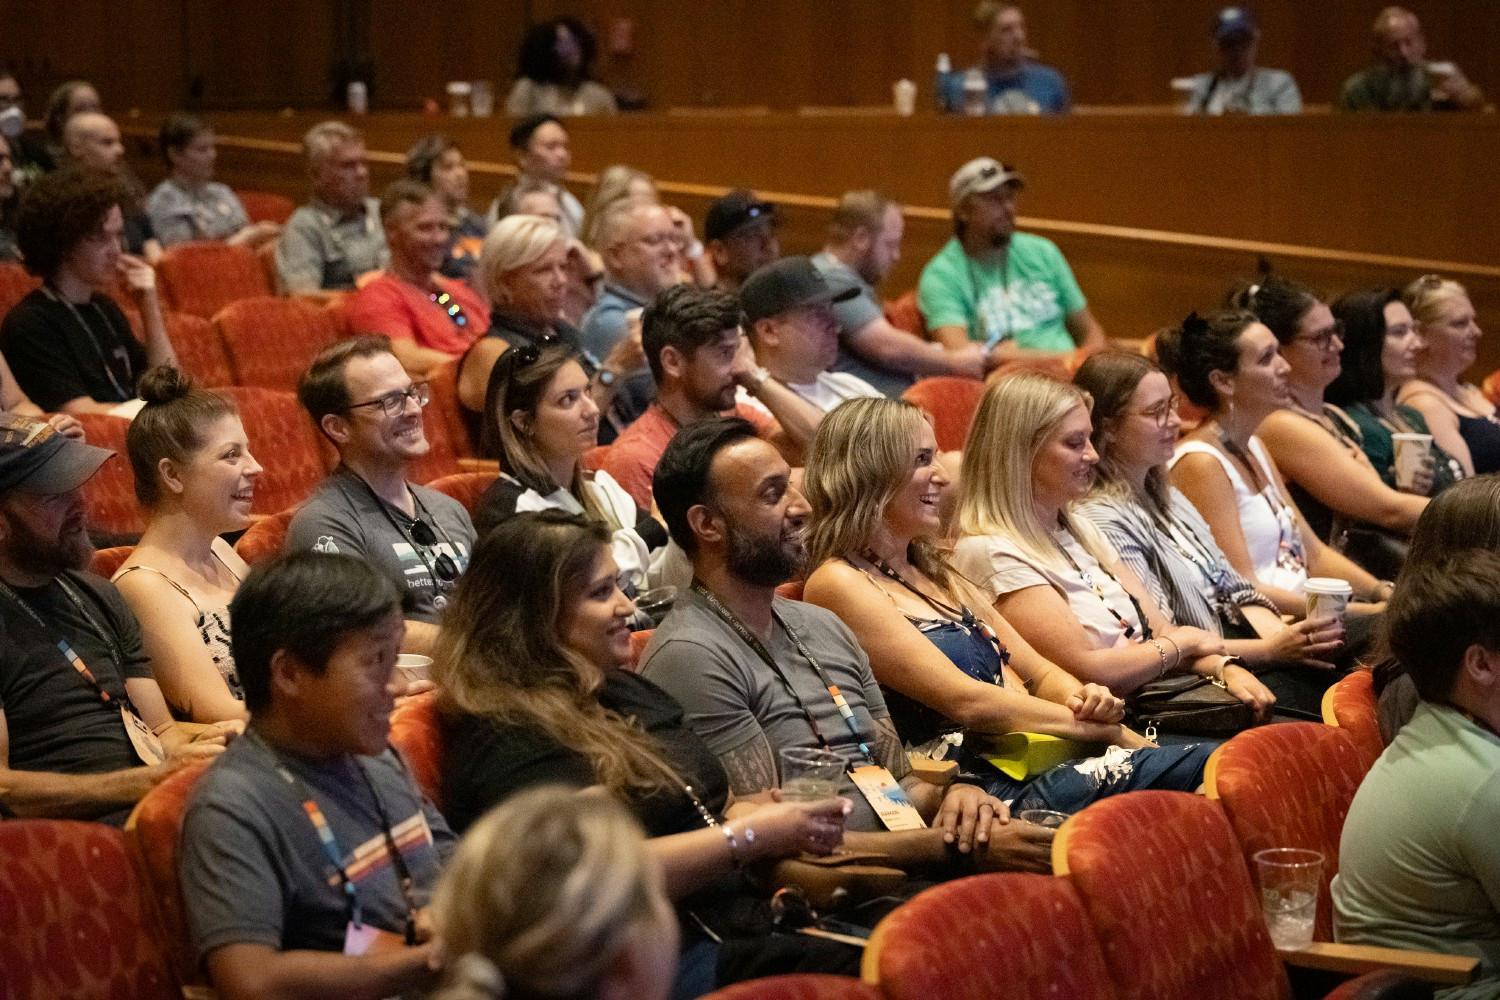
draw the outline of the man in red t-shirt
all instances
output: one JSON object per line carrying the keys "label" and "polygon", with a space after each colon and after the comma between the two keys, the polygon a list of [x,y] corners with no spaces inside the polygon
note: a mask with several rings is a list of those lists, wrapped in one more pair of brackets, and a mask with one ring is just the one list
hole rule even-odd
{"label": "man in red t-shirt", "polygon": [[612,444],[602,467],[632,496],[642,511],[652,508],[652,476],[662,453],[680,427],[717,415],[731,413],[745,418],[795,466],[800,466],[823,413],[758,367],[742,328],[743,314],[736,296],[719,289],[679,285],[660,293],[643,314],[642,345],[657,385],[656,400]]}
{"label": "man in red t-shirt", "polygon": [[381,198],[381,215],[391,258],[385,271],[350,297],[347,311],[353,335],[385,335],[391,339],[393,352],[406,370],[414,376],[424,376],[447,361],[462,356],[472,341],[483,335],[489,327],[489,311],[480,296],[462,282],[442,277],[438,272],[446,256],[450,236],[446,211],[439,196],[427,185],[405,179],[392,184]]}

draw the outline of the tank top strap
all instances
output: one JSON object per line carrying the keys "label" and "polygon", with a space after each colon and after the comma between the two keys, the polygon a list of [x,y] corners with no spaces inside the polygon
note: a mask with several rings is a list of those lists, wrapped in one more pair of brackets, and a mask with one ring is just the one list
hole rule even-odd
{"label": "tank top strap", "polygon": [[187,590],[165,573],[157,568],[141,564],[137,564],[125,567],[118,571],[112,579],[116,584],[122,578],[132,572],[142,570],[154,573],[163,579],[192,604],[197,614],[197,626],[202,627],[205,618],[203,610]]}

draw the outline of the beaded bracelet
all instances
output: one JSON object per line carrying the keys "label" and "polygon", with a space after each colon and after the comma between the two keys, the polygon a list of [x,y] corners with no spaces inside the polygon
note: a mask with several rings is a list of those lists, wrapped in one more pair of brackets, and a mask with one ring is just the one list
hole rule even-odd
{"label": "beaded bracelet", "polygon": [[1163,634],[1160,638],[1172,644],[1174,652],[1174,656],[1172,666],[1175,667],[1180,665],[1182,656],[1179,644],[1170,636]]}
{"label": "beaded bracelet", "polygon": [[1167,657],[1165,649],[1157,639],[1154,638],[1146,640],[1157,649],[1160,661],[1160,671],[1157,677],[1164,676],[1168,669]]}

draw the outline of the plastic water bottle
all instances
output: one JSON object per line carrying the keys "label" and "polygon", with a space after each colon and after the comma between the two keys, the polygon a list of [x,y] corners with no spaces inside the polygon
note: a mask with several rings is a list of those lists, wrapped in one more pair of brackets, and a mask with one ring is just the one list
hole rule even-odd
{"label": "plastic water bottle", "polygon": [[964,73],[963,84],[963,113],[967,116],[984,116],[987,111],[987,84],[982,70],[977,67],[973,67]]}

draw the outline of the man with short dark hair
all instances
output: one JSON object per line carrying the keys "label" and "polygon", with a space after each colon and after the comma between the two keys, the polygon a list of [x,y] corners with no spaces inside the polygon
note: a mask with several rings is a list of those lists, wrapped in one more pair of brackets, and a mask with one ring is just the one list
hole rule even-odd
{"label": "man with short dark hair", "polygon": [[239,588],[229,610],[234,618],[233,652],[252,719],[244,735],[204,775],[185,811],[180,864],[184,903],[198,953],[219,996],[314,996],[353,1000],[419,993],[432,983],[443,959],[425,907],[455,839],[388,743],[389,718],[399,686],[391,680],[404,629],[397,589],[369,565],[351,557],[303,552],[280,557],[255,569]]}
{"label": "man with short dark hair", "polygon": [[99,112],[82,112],[68,118],[63,128],[64,163],[112,175],[119,180],[126,195],[121,204],[124,215],[123,239],[127,252],[141,255],[152,264],[161,257],[162,249],[146,210],[144,188],[125,160],[125,149],[118,126],[111,118]]}
{"label": "man with short dark hair", "polygon": [[406,652],[427,653],[435,641],[441,612],[467,563],[477,537],[465,508],[451,497],[407,481],[409,466],[430,450],[423,426],[423,410],[430,398],[426,382],[414,382],[392,352],[387,337],[364,336],[338,342],[321,352],[300,380],[297,396],[319,430],[337,449],[341,463],[292,518],[284,549],[356,555],[378,568],[400,590],[407,613]]}
{"label": "man with short dark hair", "polygon": [[[846,822],[846,843],[851,849],[879,851],[904,864],[941,864],[971,850],[980,868],[1019,867],[1049,871],[1051,830],[1009,821],[1005,806],[973,784],[930,785],[913,774],[867,658],[846,626],[828,610],[776,596],[775,587],[799,574],[807,556],[802,537],[810,508],[791,482],[791,467],[742,420],[710,419],[683,430],[664,453],[654,477],[659,506],[673,539],[691,558],[695,582],[679,599],[643,653],[641,672],[682,704],[688,724],[718,754],[737,798],[780,787],[778,763],[782,750],[824,748],[847,762],[840,792],[854,804]],[[916,811],[879,810],[854,779],[899,783]]]}
{"label": "man with short dark hair", "polygon": [[1477,981],[1444,995],[1469,1000],[1500,996],[1500,774],[1500,553],[1477,547],[1406,566],[1384,614],[1391,650],[1422,698],[1413,715],[1369,771],[1350,806],[1340,842],[1338,873],[1332,884],[1335,936],[1340,942],[1475,956],[1481,960]]}
{"label": "man with short dark hair", "polygon": [[[548,114],[533,114],[517,119],[509,134],[508,140],[518,172],[516,184],[520,185],[528,180],[541,183],[556,194],[563,213],[562,225],[568,238],[576,238],[581,230],[584,213],[583,205],[565,186],[571,159],[569,134],[558,117]],[[491,203],[487,220],[492,226],[504,213],[504,208],[511,200],[509,191],[504,191]]]}
{"label": "man with short dark hair", "polygon": [[984,81],[984,113],[1058,114],[1070,111],[1071,99],[1066,81],[1057,69],[1033,61],[1037,54],[1028,46],[1024,14],[1016,4],[983,0],[973,9],[972,22],[980,41],[979,62],[966,72],[948,72],[938,78],[940,108],[954,112],[966,110],[966,75],[978,73]]}
{"label": "man with short dark hair", "polygon": [[381,198],[381,216],[391,257],[385,271],[353,294],[346,307],[352,333],[389,336],[396,359],[414,376],[424,376],[446,362],[461,357],[473,341],[485,334],[489,326],[489,309],[480,297],[463,281],[443,277],[439,271],[446,259],[451,241],[446,207],[433,189],[417,181],[402,179],[389,186]]}
{"label": "man with short dark hair", "polygon": [[657,387],[656,398],[643,415],[621,433],[610,448],[602,467],[630,494],[642,511],[652,509],[651,476],[664,449],[679,429],[729,410],[753,423],[757,431],[800,462],[823,414],[758,366],[741,328],[743,314],[735,297],[724,291],[679,284],[659,294],[643,315],[643,347]]}
{"label": "man with short dark hair", "polygon": [[369,173],[364,136],[343,122],[329,121],[313,126],[303,139],[312,187],[312,200],[292,213],[275,246],[275,260],[280,283],[290,294],[311,295],[323,291],[352,291],[360,275],[383,268],[389,257],[377,201],[369,195]]}
{"label": "man with short dark hair", "polygon": [[1376,64],[1359,71],[1345,81],[1338,102],[1339,109],[1347,111],[1481,110],[1485,102],[1483,93],[1451,62],[1427,62],[1425,37],[1416,15],[1402,7],[1390,6],[1381,11],[1373,25],[1373,45]]}
{"label": "man with short dark hair", "polygon": [[1091,351],[1106,346],[1105,333],[1093,316],[1072,272],[1057,246],[1046,238],[1016,231],[1016,197],[1025,185],[1023,176],[1013,168],[985,156],[965,163],[950,179],[949,190],[956,234],[923,269],[918,288],[918,305],[933,338],[955,350],[972,341],[984,345],[988,368],[1009,362],[1056,358],[1080,347]]}
{"label": "man with short dark hair", "polygon": [[751,273],[780,257],[780,245],[777,231],[779,220],[775,205],[760,199],[748,189],[735,189],[710,204],[705,217],[703,236],[705,249],[716,269],[718,287],[734,292]]}
{"label": "man with short dark hair", "polygon": [[904,224],[901,207],[872,190],[846,191],[836,206],[823,251],[811,257],[813,263],[831,283],[857,287],[857,296],[832,306],[840,327],[840,347],[833,371],[853,374],[891,398],[898,398],[917,376],[954,375],[981,378],[985,374],[983,346],[967,342],[955,349],[895,327],[887,319],[874,290],[900,258]]}
{"label": "man with short dark hair", "polygon": [[220,752],[238,724],[206,726],[174,722],[144,652],[139,624],[113,584],[86,571],[93,553],[81,493],[83,485],[113,453],[60,435],[48,423],[9,413],[0,417],[0,660],[0,815],[95,820],[122,825],[135,803],[188,758]]}

